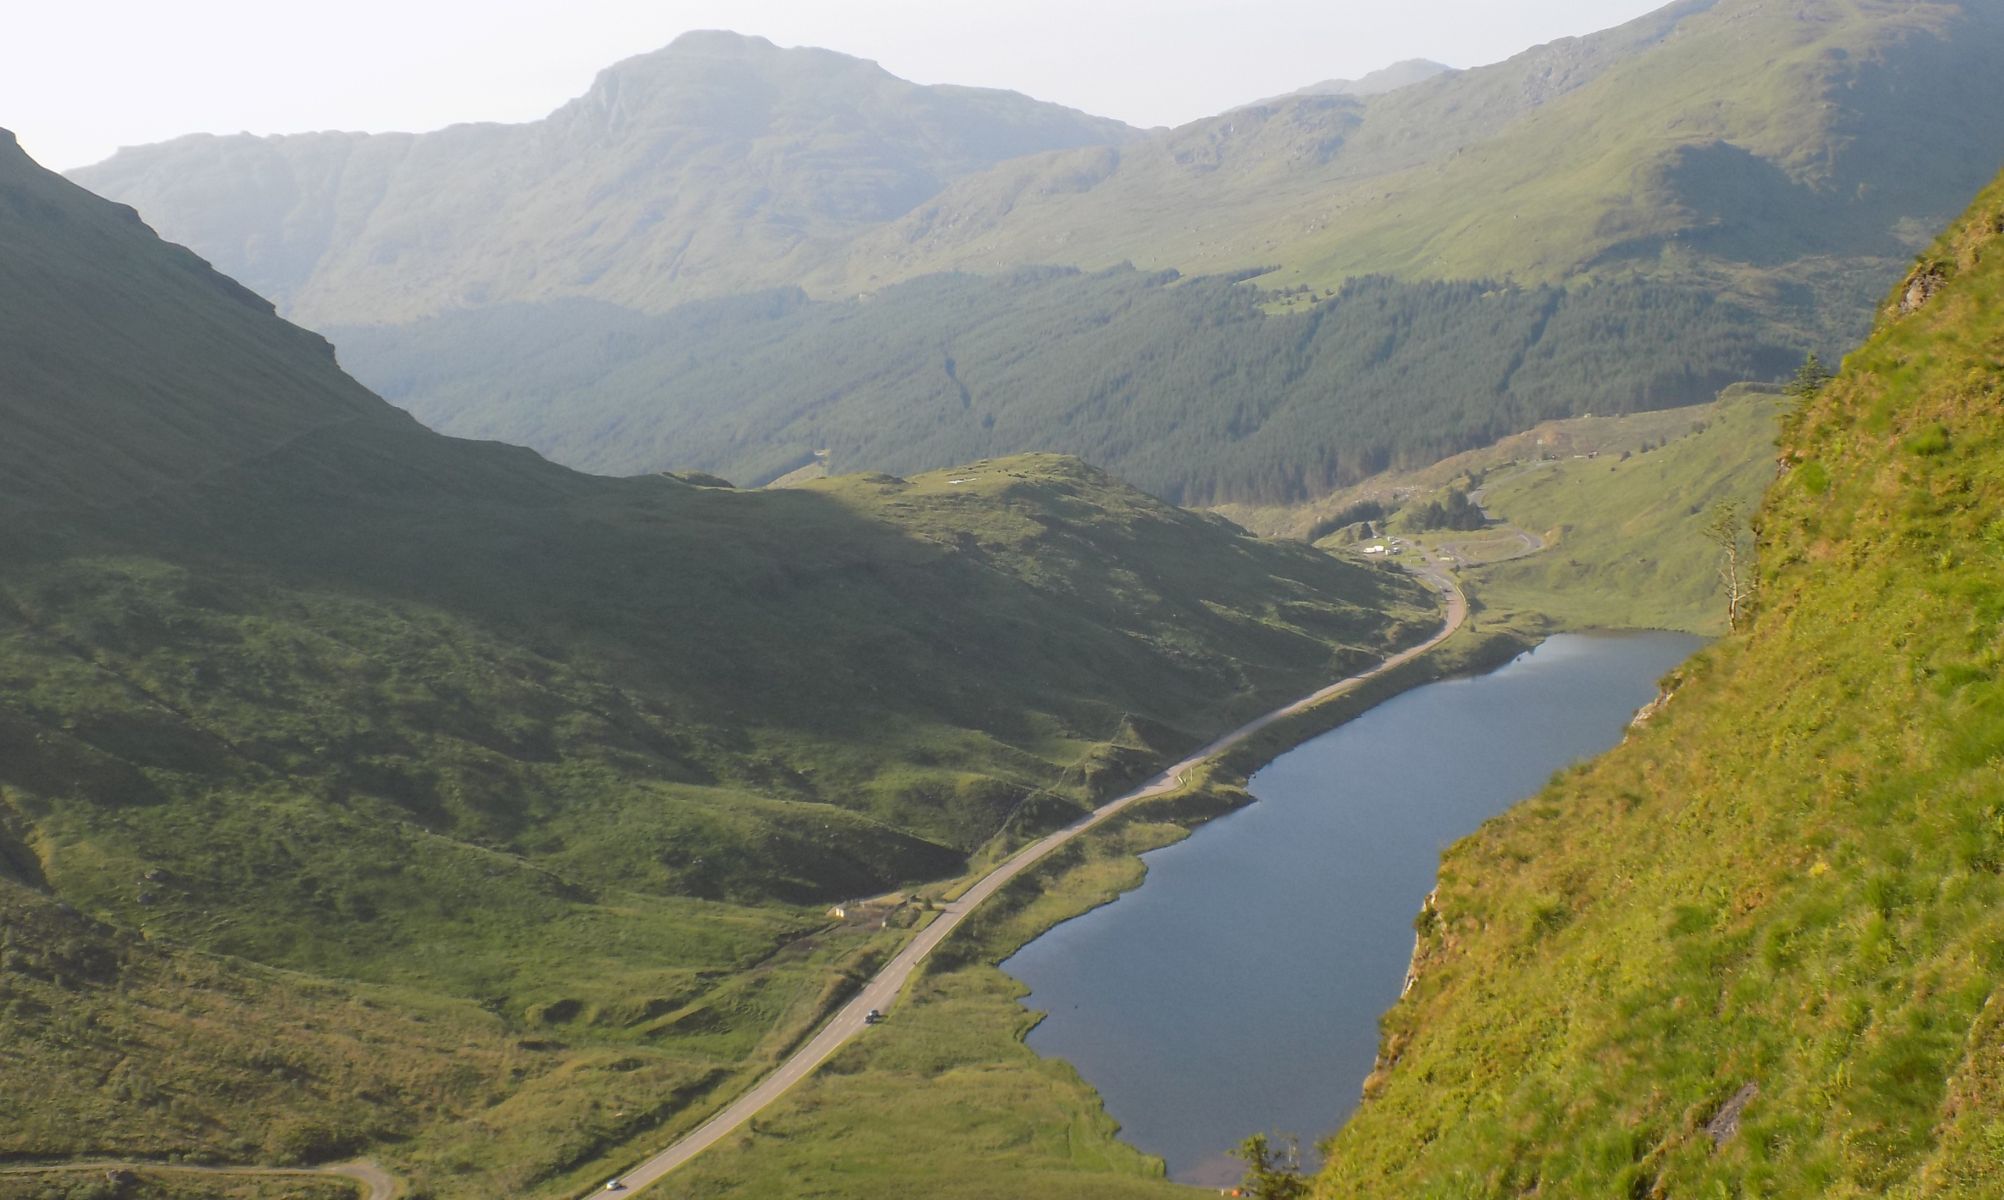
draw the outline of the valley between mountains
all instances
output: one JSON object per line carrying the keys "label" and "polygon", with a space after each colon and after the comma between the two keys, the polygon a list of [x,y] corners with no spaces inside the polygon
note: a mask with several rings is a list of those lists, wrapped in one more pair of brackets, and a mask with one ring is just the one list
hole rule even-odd
{"label": "valley between mountains", "polygon": [[[1491,670],[1558,632],[1667,629],[1709,637],[1614,746],[1446,846],[1355,1114],[1300,1132],[1320,1150],[1304,1168],[1249,1146],[1245,1194],[1278,1197],[2004,1197],[2004,778],[2003,125],[2004,9],[1992,0],[1681,0],[1637,20],[1465,69],[1414,61],[1351,83],[1274,80],[1267,99],[1174,129],[1144,129],[1002,90],[910,83],[859,57],[712,30],[619,63],[546,119],[409,133],[192,134],[59,175],[0,132],[0,1200],[571,1197],[613,1189],[663,1197],[1167,1197],[1201,1195],[1123,1133],[1080,1071],[1030,1051],[1024,988],[997,964],[1063,922],[1146,887],[1143,858],[1255,803],[1247,779],[1274,757],[1420,684]],[[1347,915],[1308,907],[1247,923],[1245,940]],[[1474,753],[1450,727],[1427,753]],[[1176,953],[1205,969],[1198,924]]]}

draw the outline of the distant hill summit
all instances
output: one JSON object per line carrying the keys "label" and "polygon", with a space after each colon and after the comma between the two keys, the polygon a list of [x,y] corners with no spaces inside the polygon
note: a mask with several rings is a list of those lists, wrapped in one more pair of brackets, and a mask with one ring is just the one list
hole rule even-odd
{"label": "distant hill summit", "polygon": [[191,245],[301,321],[394,320],[497,301],[588,295],[644,308],[806,272],[863,229],[901,217],[956,179],[1010,158],[1082,146],[1120,144],[1138,135],[1125,125],[1003,91],[908,83],[861,59],[818,49],[783,49],[762,38],[701,31],[603,71],[587,93],[538,123],[462,125],[427,134],[314,133],[270,138],[198,135],[121,152],[72,176],[95,192],[136,205],[168,239]]}
{"label": "distant hill summit", "polygon": [[1446,74],[1454,73],[1454,68],[1425,58],[1402,61],[1369,73],[1356,80],[1328,79],[1255,103],[1268,104],[1304,96],[1347,96],[1364,97],[1381,95]]}

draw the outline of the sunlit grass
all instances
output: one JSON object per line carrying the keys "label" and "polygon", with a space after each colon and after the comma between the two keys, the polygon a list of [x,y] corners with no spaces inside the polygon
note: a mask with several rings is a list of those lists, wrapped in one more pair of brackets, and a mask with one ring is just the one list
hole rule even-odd
{"label": "sunlit grass", "polygon": [[[2000,184],[1929,255],[1953,281],[1917,315],[1888,319],[1833,386],[1785,422],[1782,475],[1761,509],[1762,585],[1753,629],[1716,645],[1671,677],[1672,701],[1622,748],[1566,777],[1449,852],[1416,988],[1384,1021],[1385,1046],[1397,1059],[1351,1124],[1333,1139],[1319,1194],[1338,1197],[1504,1195],[1978,1196],[2000,1189],[1997,989],[2004,980],[2003,694],[1997,673],[2000,578],[1991,530],[2004,499],[2004,427],[1996,420],[2004,357],[2004,271],[1994,252],[2004,201]],[[1759,1086],[1732,1137],[1716,1148],[1705,1126],[1748,1083]]]}

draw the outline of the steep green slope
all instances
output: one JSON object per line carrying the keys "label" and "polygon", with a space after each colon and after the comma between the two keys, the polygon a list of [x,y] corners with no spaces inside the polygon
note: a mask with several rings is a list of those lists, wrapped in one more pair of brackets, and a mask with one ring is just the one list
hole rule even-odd
{"label": "steep green slope", "polygon": [[1135,133],[1121,124],[997,90],[912,85],[861,59],[721,32],[704,32],[606,69],[588,92],[539,123],[463,125],[423,135],[320,133],[276,138],[196,136],[122,152],[75,175],[92,190],[135,206],[171,240],[186,243],[303,322],[399,320],[469,305],[584,295],[642,308],[797,278],[862,230],[905,214],[953,179],[1012,157],[1068,147],[1120,143]]}
{"label": "steep green slope", "polygon": [[329,328],[349,370],[439,431],[526,444],[578,468],[617,472],[692,466],[747,483],[763,483],[818,458],[831,469],[904,471],[1028,448],[1078,454],[1176,503],[1297,502],[1385,469],[1421,465],[1555,416],[1623,412],[1698,403],[1738,379],[1779,377],[1799,361],[1801,350],[1751,310],[1698,291],[1624,282],[1572,289],[1360,279],[1303,309],[1269,315],[1263,295],[1229,278],[1185,279],[1118,269],[1093,275],[1030,270],[1001,277],[941,276],[890,288],[864,301],[810,302],[797,291],[698,303],[655,318],[589,302],[489,307],[400,327]]}
{"label": "steep green slope", "polygon": [[1761,510],[1761,589],[1755,622],[1681,670],[1668,703],[1617,752],[1556,779],[1545,792],[1448,853],[1437,898],[1419,922],[1418,984],[1384,1022],[1384,1063],[1359,1114],[1332,1141],[1317,1195],[1354,1196],[1990,1196],[2004,1193],[1998,987],[2004,983],[2004,797],[1999,550],[2004,487],[2004,180],[1928,253],[1838,381],[1790,421],[1783,444],[1787,469]]}
{"label": "steep green slope", "polygon": [[[35,167],[7,137],[0,140],[0,727],[0,875],[31,891],[24,912],[67,904],[102,926],[75,935],[97,946],[138,934],[164,954],[84,975],[68,1001],[29,982],[20,1003],[0,1005],[7,1105],[33,1105],[34,1119],[0,1119],[0,1155],[163,1152],[320,1157],[366,1145],[391,1157],[442,1196],[567,1192],[608,1148],[673,1127],[783,1050],[898,932],[827,926],[825,902],[953,873],[981,848],[1058,822],[1170,752],[1422,633],[1435,619],[1419,585],[1166,507],[1070,459],[1021,457],[918,478],[850,477],[787,493],[743,493],[663,476],[618,480],[576,475],[518,448],[440,438],[340,374],[326,345],[115,207]],[[298,1144],[266,1134],[270,1093],[240,1083],[238,1055],[160,1057],[240,993],[300,1019],[263,1071],[294,1082],[285,1115],[319,1132]],[[354,1027],[314,1013],[362,1003],[400,1013],[380,1063],[332,1066],[315,1030]],[[0,962],[0,984],[32,968],[62,926],[35,917]],[[165,1127],[99,1068],[124,1057],[178,1116]],[[487,1046],[430,1083],[420,1059],[461,1042]],[[396,1079],[422,1095],[353,1106]]]}

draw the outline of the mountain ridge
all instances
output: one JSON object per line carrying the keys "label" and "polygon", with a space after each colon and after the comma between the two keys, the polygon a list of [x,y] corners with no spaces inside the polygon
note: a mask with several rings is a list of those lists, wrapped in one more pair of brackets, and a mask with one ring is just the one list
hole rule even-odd
{"label": "mountain ridge", "polygon": [[1440,62],[1422,58],[1414,58],[1400,61],[1367,73],[1357,79],[1332,78],[1237,106],[1232,111],[1268,106],[1303,97],[1318,96],[1345,96],[1366,97],[1380,94],[1421,83],[1440,75],[1454,73],[1456,69]]}
{"label": "mountain ridge", "polygon": [[[276,139],[205,135],[126,151],[70,175],[93,190],[133,199],[168,238],[195,246],[297,319],[319,322],[346,311],[324,296],[329,288],[369,290],[379,319],[475,304],[498,295],[600,294],[643,305],[662,292],[705,294],[747,271],[770,273],[823,255],[855,228],[906,212],[956,175],[1034,150],[1121,141],[1135,134],[1124,125],[999,90],[911,85],[865,60],[818,49],[780,49],[762,38],[698,33],[603,70],[587,92],[538,122],[466,124],[427,134],[305,134]],[[250,194],[233,190],[244,177],[257,180]]]}
{"label": "mountain ridge", "polygon": [[[1100,268],[1124,261],[1197,273],[1276,263],[1273,284],[1325,286],[1363,272],[1425,278],[1488,276],[1547,282],[1590,267],[1609,249],[1644,232],[1660,241],[1702,226],[1707,214],[1682,213],[1676,185],[1632,191],[1682,148],[1725,142],[1791,173],[1834,167],[1861,144],[1847,126],[1893,120],[1869,145],[1897,157],[1899,144],[1940,139],[1939,110],[1968,114],[1984,106],[1956,89],[1983,78],[1984,47],[2004,44],[1994,9],[1981,4],[1814,3],[1788,14],[1752,0],[1685,0],[1612,29],[1538,46],[1512,58],[1369,99],[1303,96],[1195,122],[1127,150],[1105,171],[1081,172],[1081,152],[1054,152],[959,181],[914,213],[864,237],[852,258],[809,284],[831,294],[946,269],[989,271],[1028,261]],[[1901,161],[1897,171],[1872,164],[1875,212],[1898,211],[1880,192],[1925,199],[1909,243],[1894,247],[1880,230],[1869,254],[1896,258],[1952,217],[1987,178],[1938,153]],[[1854,86],[1888,70],[1910,94],[1888,102]],[[1968,140],[1990,159],[2004,156],[1998,137],[1971,129]],[[1776,214],[1755,214],[1760,238],[1790,229]],[[1679,268],[1634,260],[1622,265],[1667,276]],[[1879,284],[1852,301],[1862,309]],[[1860,316],[1845,337],[1863,335]]]}
{"label": "mountain ridge", "polygon": [[[1761,305],[1795,288],[1845,294],[1842,341],[1863,333],[1864,269],[1889,269],[1986,181],[1965,160],[2004,155],[2004,139],[1974,116],[1997,98],[1981,63],[2004,42],[1999,14],[1978,3],[1811,0],[1798,14],[1753,0],[1683,0],[1623,25],[1371,96],[1294,95],[1150,134],[1008,93],[911,85],[860,59],[727,33],[698,33],[605,70],[585,95],[528,126],[462,126],[434,135],[311,135],[346,139],[321,162],[310,141],[240,138],[132,149],[72,175],[93,189],[136,204],[172,238],[197,246],[309,324],[385,323],[478,305],[584,295],[656,312],[688,298],[799,284],[818,297],[847,296],[936,271],[1132,264],[1202,274],[1270,267],[1269,285],[1330,287],[1358,274],[1551,282],[1593,273],[1696,280]],[[457,200],[420,201],[410,193],[418,179]],[[578,180],[564,181],[550,155],[570,155]],[[455,235],[442,223],[448,202],[468,228]],[[523,162],[492,163],[497,137]],[[802,171],[836,172],[811,185]]]}

